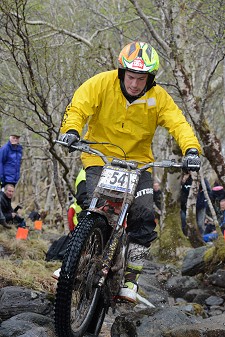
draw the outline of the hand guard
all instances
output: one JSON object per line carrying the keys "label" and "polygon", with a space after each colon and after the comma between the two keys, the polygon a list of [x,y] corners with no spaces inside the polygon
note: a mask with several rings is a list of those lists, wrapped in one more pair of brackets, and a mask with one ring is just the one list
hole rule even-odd
{"label": "hand guard", "polygon": [[183,170],[186,171],[194,171],[198,172],[200,169],[201,162],[199,156],[198,150],[193,148],[186,150],[185,156],[183,162]]}
{"label": "hand guard", "polygon": [[71,145],[75,145],[78,141],[79,143],[80,138],[79,133],[75,130],[70,130],[68,131],[67,132],[67,133],[61,136],[61,141],[66,142],[68,144],[69,150],[70,153],[74,151],[77,151],[71,147]]}

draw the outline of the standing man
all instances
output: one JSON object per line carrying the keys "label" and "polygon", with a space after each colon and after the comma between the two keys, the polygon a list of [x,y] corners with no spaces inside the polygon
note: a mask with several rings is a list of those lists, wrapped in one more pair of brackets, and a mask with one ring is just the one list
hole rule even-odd
{"label": "standing man", "polygon": [[23,150],[21,145],[19,144],[20,136],[17,132],[12,132],[10,135],[9,140],[7,143],[0,148],[0,177],[1,187],[3,187],[7,184],[11,184],[15,187],[20,177],[20,170],[22,158]]}
{"label": "standing man", "polygon": [[[62,140],[68,143],[69,147],[79,141],[80,136],[85,125],[88,124],[88,129],[84,138],[90,141],[99,142],[94,147],[108,156],[132,160],[145,163],[154,161],[151,145],[157,126],[165,127],[178,143],[185,157],[184,162],[187,169],[192,164],[197,164],[198,170],[200,166],[200,145],[191,127],[180,110],[171,97],[162,87],[156,84],[155,79],[159,66],[158,54],[150,44],[143,42],[132,42],[123,48],[119,55],[119,69],[100,73],[89,79],[78,88],[66,110],[61,130],[63,134]],[[151,243],[157,236],[155,219],[153,208],[153,189],[151,171],[146,171],[142,173],[137,189],[135,201],[129,210],[127,221],[127,232],[129,237],[128,258],[128,268],[125,273],[125,284],[120,293],[120,297],[129,301],[136,302],[138,287],[138,279],[143,267],[144,257],[148,254]],[[83,153],[82,158],[83,165],[86,171],[86,184],[88,200],[90,200],[102,170],[103,163],[102,158]]]}

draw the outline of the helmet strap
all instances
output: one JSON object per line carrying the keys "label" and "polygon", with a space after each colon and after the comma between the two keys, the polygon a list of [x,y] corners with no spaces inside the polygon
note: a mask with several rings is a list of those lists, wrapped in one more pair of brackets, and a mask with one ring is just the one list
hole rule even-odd
{"label": "helmet strap", "polygon": [[150,90],[153,86],[156,86],[156,82],[154,81],[155,77],[156,76],[152,74],[148,74],[148,77],[146,85],[147,89],[146,91]]}

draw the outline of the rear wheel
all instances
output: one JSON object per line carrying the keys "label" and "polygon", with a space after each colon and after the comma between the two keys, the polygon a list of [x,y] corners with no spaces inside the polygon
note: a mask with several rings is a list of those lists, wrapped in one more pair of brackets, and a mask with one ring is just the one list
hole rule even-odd
{"label": "rear wheel", "polygon": [[97,336],[100,331],[105,316],[106,306],[104,302],[104,297],[103,290],[97,286],[99,277],[97,272],[101,269],[102,263],[102,254],[106,241],[107,234],[106,231],[107,227],[103,218],[98,215],[90,213],[83,217],[77,226],[69,243],[62,265],[57,287],[55,303],[55,329],[58,337],[81,337],[87,332],[92,334],[92,336]]}

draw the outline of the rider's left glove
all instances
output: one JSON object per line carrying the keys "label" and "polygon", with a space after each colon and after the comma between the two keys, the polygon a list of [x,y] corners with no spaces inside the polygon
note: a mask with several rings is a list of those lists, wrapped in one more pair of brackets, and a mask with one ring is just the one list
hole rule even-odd
{"label": "rider's left glove", "polygon": [[75,143],[79,142],[80,138],[79,134],[77,130],[72,130],[72,129],[68,131],[67,132],[67,133],[61,136],[61,141],[62,141],[67,143],[69,148],[69,152],[72,152],[77,150],[70,146],[77,144]]}
{"label": "rider's left glove", "polygon": [[186,150],[185,156],[183,162],[183,170],[186,171],[197,171],[197,173],[200,169],[201,163],[198,150],[194,148],[193,148]]}

